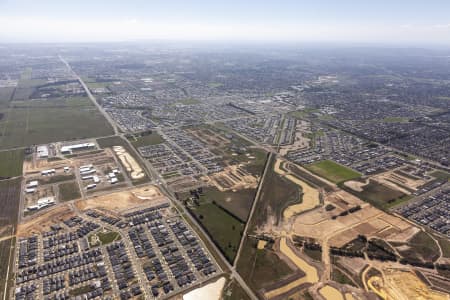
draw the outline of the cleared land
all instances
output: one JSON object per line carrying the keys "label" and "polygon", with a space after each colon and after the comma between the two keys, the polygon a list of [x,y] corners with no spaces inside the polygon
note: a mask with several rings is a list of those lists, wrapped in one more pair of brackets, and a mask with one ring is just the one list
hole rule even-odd
{"label": "cleared land", "polygon": [[397,200],[401,198],[407,196],[398,190],[389,187],[374,180],[369,179],[368,183],[360,186],[359,187],[360,192],[353,188],[348,187],[346,183],[343,184],[342,187],[349,192],[362,199],[370,203],[376,207],[381,209],[385,209],[398,202]]}
{"label": "cleared land", "polygon": [[13,101],[10,105],[10,109],[6,112],[5,121],[0,123],[0,149],[26,146],[66,140],[79,139],[112,134],[112,128],[103,116],[87,98],[63,98],[56,100]]}
{"label": "cleared land", "polygon": [[274,170],[277,174],[279,174],[283,176],[300,187],[302,191],[301,197],[300,199],[300,203],[289,206],[285,209],[283,213],[283,217],[287,220],[295,215],[313,208],[320,204],[319,194],[318,190],[312,187],[306,183],[300,180],[296,177],[290,174],[286,174],[286,172],[281,167],[282,162],[279,158],[275,163]]}
{"label": "cleared land", "polygon": [[3,178],[13,177],[22,175],[22,169],[24,157],[24,149],[16,149],[18,150],[2,151],[0,153],[0,179]]}
{"label": "cleared land", "polygon": [[150,186],[141,187],[130,190],[111,193],[111,194],[104,195],[85,200],[80,200],[76,202],[76,206],[81,210],[96,209],[94,208],[110,210],[118,213],[126,211],[130,209],[138,207],[144,204],[148,204],[149,201],[157,205],[157,204],[167,202],[167,199],[156,186],[148,185]]}
{"label": "cleared land", "polygon": [[145,177],[145,174],[141,167],[134,158],[134,157],[129,154],[125,149],[124,147],[120,146],[113,146],[113,149],[116,154],[120,160],[122,164],[130,175],[133,180],[137,180],[141,179]]}
{"label": "cleared land", "polygon": [[61,183],[59,186],[59,197],[60,201],[68,201],[76,199],[81,198],[80,190],[79,189],[78,184],[74,181],[72,182]]}
{"label": "cleared land", "polygon": [[308,170],[335,183],[337,183],[357,178],[361,177],[361,174],[351,169],[330,160],[324,160],[322,161],[316,162],[305,166]]}

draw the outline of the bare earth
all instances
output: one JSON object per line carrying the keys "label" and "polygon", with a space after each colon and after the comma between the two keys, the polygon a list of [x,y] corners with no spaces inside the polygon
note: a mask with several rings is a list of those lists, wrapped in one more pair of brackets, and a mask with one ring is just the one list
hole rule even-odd
{"label": "bare earth", "polygon": [[117,192],[92,198],[85,200],[80,200],[75,203],[76,207],[81,210],[86,210],[95,208],[108,210],[118,212],[122,212],[144,205],[150,204],[155,204],[167,202],[167,199],[156,186],[148,185],[150,186],[141,187],[130,190]]}

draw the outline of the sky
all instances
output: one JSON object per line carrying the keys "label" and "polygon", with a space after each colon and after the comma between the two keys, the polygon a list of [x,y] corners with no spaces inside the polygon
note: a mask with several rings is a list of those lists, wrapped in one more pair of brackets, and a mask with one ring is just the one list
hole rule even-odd
{"label": "sky", "polygon": [[379,43],[388,44],[450,45],[450,0],[442,0],[269,0],[85,0],[0,0],[0,42],[99,42],[155,40],[243,41],[298,42]]}

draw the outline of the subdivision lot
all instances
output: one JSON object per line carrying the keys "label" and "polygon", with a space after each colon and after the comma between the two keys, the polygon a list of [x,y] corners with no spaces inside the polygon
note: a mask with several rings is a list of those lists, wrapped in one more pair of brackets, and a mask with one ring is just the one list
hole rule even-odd
{"label": "subdivision lot", "polygon": [[361,174],[351,169],[334,162],[330,160],[324,160],[317,162],[313,163],[306,166],[306,168],[312,172],[333,182],[337,183],[342,182],[348,180],[357,178],[361,176]]}
{"label": "subdivision lot", "polygon": [[24,156],[24,152],[23,149],[18,149],[16,150],[4,151],[0,151],[0,179],[2,178],[13,177],[22,175],[22,168]]}
{"label": "subdivision lot", "polygon": [[81,198],[81,194],[79,188],[79,187],[76,181],[70,181],[72,182],[67,182],[59,184],[59,200],[62,201],[68,201],[76,199]]}
{"label": "subdivision lot", "polygon": [[[6,112],[6,120],[0,123],[0,149],[25,146],[29,146],[35,144],[42,144],[56,141],[78,139],[112,134],[112,129],[106,120],[102,115],[93,105],[82,98],[76,100],[66,99],[57,104],[50,105],[44,101],[32,101],[32,104],[21,102],[11,102],[10,106],[10,110]],[[72,102],[80,101],[81,105],[76,105]]]}

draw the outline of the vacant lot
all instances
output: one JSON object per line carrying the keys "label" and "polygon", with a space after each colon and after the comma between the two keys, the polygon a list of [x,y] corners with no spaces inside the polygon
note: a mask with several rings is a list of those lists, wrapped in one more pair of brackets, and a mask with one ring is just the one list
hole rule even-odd
{"label": "vacant lot", "polygon": [[99,111],[85,98],[63,98],[57,100],[47,101],[37,100],[22,102],[24,101],[15,101],[11,102],[9,110],[4,112],[6,115],[0,125],[0,149],[26,146],[64,140],[71,140],[112,134],[112,130],[109,124]]}
{"label": "vacant lot", "polygon": [[1,151],[0,154],[0,179],[3,178],[13,177],[22,175],[22,170],[24,155],[23,149],[17,149],[19,150]]}
{"label": "vacant lot", "polygon": [[317,162],[313,163],[306,166],[306,168],[312,172],[333,182],[337,183],[345,181],[352,179],[359,178],[361,174],[353,170],[330,160],[324,160]]}
{"label": "vacant lot", "polygon": [[385,209],[389,208],[392,204],[399,203],[399,201],[395,201],[405,196],[405,194],[397,190],[392,189],[385,185],[381,184],[374,180],[369,180],[368,184],[364,186],[362,191],[358,192],[343,185],[342,184],[342,188],[362,199],[370,203],[376,207],[381,209]]}
{"label": "vacant lot", "polygon": [[134,137],[131,137],[130,140],[134,147],[139,148],[137,147],[160,144],[164,142],[164,140],[158,133],[154,132],[151,132],[153,133],[147,135]]}
{"label": "vacant lot", "polygon": [[[13,269],[13,265],[14,251],[11,251],[11,247],[15,244],[15,238],[11,238],[1,241],[0,242],[0,299],[7,299],[5,298],[4,298],[5,284],[7,284],[6,279],[8,269],[8,265],[10,265],[11,263],[10,270],[11,273]],[[9,281],[9,284],[13,284],[13,282]],[[9,291],[9,288],[6,290]],[[11,276],[9,279],[11,280]]]}
{"label": "vacant lot", "polygon": [[223,209],[212,203],[204,202],[198,206],[190,209],[196,218],[207,231],[213,240],[222,251],[231,263],[234,259],[239,246],[244,225],[241,221],[234,217]]}
{"label": "vacant lot", "polygon": [[240,190],[236,192],[230,191],[222,192],[214,187],[204,189],[205,197],[211,201],[215,201],[218,205],[225,209],[238,218],[242,221],[246,222],[256,193],[255,189],[246,189]]}
{"label": "vacant lot", "polygon": [[78,184],[77,185],[76,181],[71,181],[73,182],[69,182],[61,183],[59,186],[59,197],[60,201],[68,201],[76,199],[81,198],[81,196]]}
{"label": "vacant lot", "polygon": [[257,227],[262,226],[269,222],[273,223],[272,225],[277,224],[281,220],[284,209],[290,205],[297,203],[300,198],[300,190],[298,186],[289,180],[275,173],[274,169],[275,159],[273,158],[268,163],[270,164],[265,178],[263,184],[258,204],[255,209],[254,218],[251,225]]}
{"label": "vacant lot", "polygon": [[257,249],[256,244],[256,240],[247,237],[244,242],[241,255],[237,264],[237,270],[242,277],[250,286],[255,291],[256,291],[271,285],[288,276],[294,274],[294,271],[288,266],[286,262],[279,258],[274,251],[263,249]]}
{"label": "vacant lot", "polygon": [[423,231],[420,231],[410,239],[407,245],[411,248],[405,251],[400,251],[401,255],[406,258],[416,259],[420,259],[424,261],[429,261],[433,262],[437,259],[439,255],[439,251],[438,246],[435,241],[431,238],[429,234]]}
{"label": "vacant lot", "polygon": [[18,211],[19,207],[20,195],[21,182],[21,178],[15,178],[17,179],[5,180],[0,181],[0,229],[4,226],[15,226],[17,223]]}

